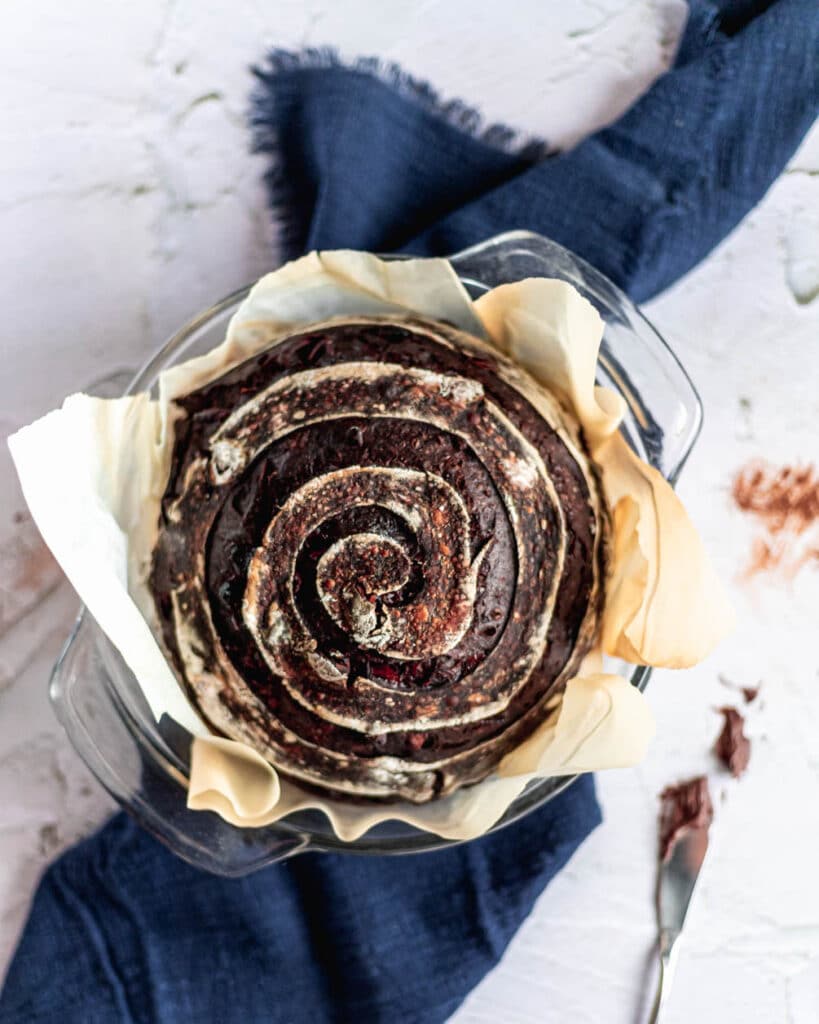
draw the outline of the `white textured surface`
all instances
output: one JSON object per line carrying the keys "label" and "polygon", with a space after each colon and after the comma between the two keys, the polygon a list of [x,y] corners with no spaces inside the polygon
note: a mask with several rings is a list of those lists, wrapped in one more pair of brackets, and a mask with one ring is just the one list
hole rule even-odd
{"label": "white textured surface", "polygon": [[[190,314],[270,267],[273,249],[259,181],[262,165],[247,155],[243,117],[249,80],[246,68],[269,45],[337,44],[344,54],[377,53],[482,107],[489,119],[503,120],[566,145],[616,115],[660,72],[670,56],[681,17],[678,2],[606,0],[553,4],[519,0],[515,8],[456,0],[380,3],[376,18],[369,0],[196,3],[191,0],[147,0],[140,4],[6,0],[0,39],[0,302],[3,308],[0,429],[5,434],[111,370],[136,365]],[[718,1020],[724,1024],[813,1024],[819,1017],[819,754],[819,661],[814,643],[819,572],[807,568],[791,583],[737,582],[749,550],[750,528],[730,507],[727,492],[734,469],[756,454],[776,460],[819,459],[817,436],[819,357],[819,134],[816,129],[763,203],[706,263],[649,306],[648,314],[681,354],[706,403],[706,428],[680,488],[723,574],[733,581],[741,628],[708,664],[684,674],[656,673],[648,694],[660,724],[653,750],[643,767],[599,778],[606,821],[545,893],[497,970],[474,991],[455,1018],[459,1022],[630,1024],[637,1017],[653,935],[652,888],[656,794],[667,781],[710,767],[708,750],[719,723],[711,708],[729,695],[716,681],[718,671],[749,684],[762,679],[764,700],[751,717],[755,740],[752,768],[719,805],[714,848],[691,919],[667,1023]],[[109,813],[109,803],[63,739],[46,702],[46,678],[74,613],[74,601],[28,522],[4,446],[0,465],[0,971],[11,953],[42,864]]]}

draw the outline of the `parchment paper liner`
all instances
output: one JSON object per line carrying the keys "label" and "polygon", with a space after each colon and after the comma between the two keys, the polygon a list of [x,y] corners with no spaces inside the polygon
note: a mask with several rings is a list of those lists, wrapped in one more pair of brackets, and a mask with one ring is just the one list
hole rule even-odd
{"label": "parchment paper liner", "polygon": [[733,615],[696,532],[676,496],[662,476],[634,455],[617,430],[625,409],[622,397],[593,383],[603,325],[598,313],[569,285],[559,280],[533,279],[496,288],[473,303],[446,260],[382,261],[368,254],[344,251],[310,254],[261,279],[232,318],[225,341],[207,354],[162,372],[157,401],[144,394],[110,401],[79,395],[8,439],[26,499],[45,540],[81,598],[134,673],[157,720],[164,712],[193,734],[189,807],[213,810],[235,825],[256,828],[305,807],[323,810],[341,840],[354,840],[378,822],[395,818],[450,839],[468,839],[487,831],[533,778],[632,765],[642,759],[655,727],[643,695],[621,677],[602,673],[599,653],[586,660],[580,675],[569,681],[551,716],[482,783],[428,804],[358,805],[307,793],[285,778],[248,745],[212,735],[177,682],[151,630],[155,607],[145,584],[157,527],[159,505],[168,477],[175,397],[201,386],[293,330],[335,316],[419,314],[448,322],[494,343],[573,408],[601,470],[614,521],[613,556],[601,636],[605,652],[638,663],[682,668],[700,661],[733,625]]}

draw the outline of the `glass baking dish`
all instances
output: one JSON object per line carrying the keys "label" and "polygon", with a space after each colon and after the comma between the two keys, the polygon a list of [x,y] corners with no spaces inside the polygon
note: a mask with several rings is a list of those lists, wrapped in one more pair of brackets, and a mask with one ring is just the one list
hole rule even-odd
{"label": "glass baking dish", "polygon": [[[384,822],[353,843],[339,841],[321,812],[299,812],[278,823],[258,829],[239,829],[213,813],[186,809],[190,737],[170,720],[154,721],[135,678],[91,616],[83,609],[51,675],[50,695],[55,711],[77,752],[110,794],[148,830],[177,854],[197,866],[223,875],[239,876],[301,851],[340,851],[359,854],[405,854],[441,848],[451,842],[399,822]],[[665,342],[625,294],[588,264],[555,242],[530,232],[517,231],[500,235],[450,257],[450,261],[473,298],[496,286],[533,276],[558,277],[571,283],[596,306],[606,324],[598,370],[598,382],[614,388],[625,398],[628,410],[621,430],[635,450],[674,483],[696,440],[701,425],[702,405],[688,376]],[[161,370],[209,350],[223,339],[228,322],[249,289],[241,289],[206,310],[178,331],[143,367],[129,386],[130,393],[152,388]],[[496,830],[535,810],[571,784],[574,777],[542,779],[530,784],[495,826]],[[649,668],[617,665],[636,687],[646,687]]]}

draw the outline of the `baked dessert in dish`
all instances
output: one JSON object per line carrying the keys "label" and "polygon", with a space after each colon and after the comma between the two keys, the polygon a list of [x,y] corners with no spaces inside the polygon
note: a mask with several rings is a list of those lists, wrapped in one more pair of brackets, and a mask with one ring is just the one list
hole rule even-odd
{"label": "baked dessert in dish", "polygon": [[[146,756],[154,757],[154,729],[173,740],[173,800],[182,781],[187,810],[213,812],[234,827],[256,830],[307,811],[327,818],[316,834],[352,843],[377,826],[417,829],[450,841],[475,838],[500,821],[529,786],[536,806],[541,780],[639,763],[655,733],[652,714],[627,664],[682,669],[705,658],[733,626],[734,614],[699,536],[667,479],[628,442],[649,436],[640,418],[652,407],[619,390],[630,378],[656,380],[667,400],[666,369],[687,394],[684,375],[655,337],[623,341],[614,305],[610,324],[581,290],[559,276],[517,279],[517,239],[511,266],[498,264],[486,289],[442,259],[386,259],[350,250],[313,252],[266,275],[241,296],[230,296],[171,339],[140,376],[144,390],[114,400],[79,394],[8,439],[34,521],[106,639],[122,655],[115,668],[140,693]],[[669,415],[657,421],[676,431],[680,422]],[[313,835],[314,817],[297,823]]]}
{"label": "baked dessert in dish", "polygon": [[213,732],[246,743],[300,786],[348,799],[423,803],[482,780],[551,713],[561,692],[597,639],[603,601],[608,519],[599,479],[572,413],[522,369],[484,342],[440,322],[415,318],[338,318],[301,329],[174,402],[173,450],[149,582],[157,609],[157,627],[176,675]]}

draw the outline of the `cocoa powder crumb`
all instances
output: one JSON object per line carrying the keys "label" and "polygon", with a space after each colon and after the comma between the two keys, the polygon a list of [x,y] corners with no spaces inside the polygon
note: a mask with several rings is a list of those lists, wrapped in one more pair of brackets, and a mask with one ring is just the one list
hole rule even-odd
{"label": "cocoa powder crumb", "polygon": [[759,695],[762,683],[758,683],[754,686],[749,686],[738,683],[731,680],[723,674],[719,674],[717,678],[721,685],[733,690],[742,694],[746,704],[750,704],[754,702]]}
{"label": "cocoa powder crumb", "polygon": [[816,531],[819,526],[819,475],[812,464],[776,467],[764,462],[755,461],[742,468],[735,476],[731,492],[734,503],[739,510],[755,518],[764,533],[754,538],[747,575],[778,571],[790,579],[805,566],[819,561]]}

